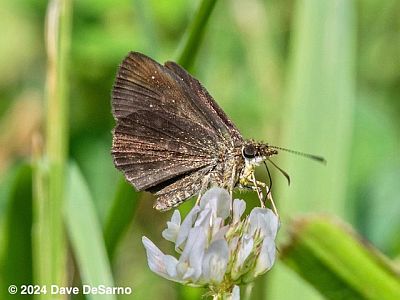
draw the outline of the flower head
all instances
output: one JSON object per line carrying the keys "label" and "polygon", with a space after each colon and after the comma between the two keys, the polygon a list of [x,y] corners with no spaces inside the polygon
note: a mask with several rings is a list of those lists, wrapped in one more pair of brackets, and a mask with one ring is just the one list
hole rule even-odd
{"label": "flower head", "polygon": [[157,274],[170,280],[193,286],[208,286],[214,295],[228,295],[233,299],[239,299],[239,289],[238,284],[246,283],[269,270],[275,261],[275,240],[279,225],[279,218],[268,208],[254,208],[248,216],[242,218],[246,205],[245,201],[236,198],[233,202],[228,192],[220,188],[211,188],[202,197],[198,206],[194,206],[182,223],[180,213],[176,209],[161,236],[175,244],[175,249],[180,255],[179,259],[163,253],[146,236],[142,239],[146,252],[150,269]]}

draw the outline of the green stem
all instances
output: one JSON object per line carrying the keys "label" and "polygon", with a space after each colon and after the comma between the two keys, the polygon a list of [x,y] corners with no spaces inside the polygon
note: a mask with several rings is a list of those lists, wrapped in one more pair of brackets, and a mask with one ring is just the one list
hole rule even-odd
{"label": "green stem", "polygon": [[184,35],[182,40],[181,45],[178,50],[177,62],[182,66],[187,69],[191,68],[200,45],[202,40],[207,23],[217,0],[203,0],[200,5],[192,21]]}
{"label": "green stem", "polygon": [[[48,5],[46,24],[47,62],[46,94],[47,106],[46,143],[45,150],[47,162],[47,168],[44,173],[39,172],[35,199],[35,226],[34,249],[36,282],[41,285],[56,284],[60,286],[65,286],[66,276],[66,251],[65,238],[62,219],[62,209],[64,198],[65,173],[68,148],[68,132],[67,128],[68,110],[68,96],[67,69],[70,44],[71,18],[71,2],[67,0],[51,0]],[[61,299],[62,297],[48,294],[39,296],[42,299]]]}

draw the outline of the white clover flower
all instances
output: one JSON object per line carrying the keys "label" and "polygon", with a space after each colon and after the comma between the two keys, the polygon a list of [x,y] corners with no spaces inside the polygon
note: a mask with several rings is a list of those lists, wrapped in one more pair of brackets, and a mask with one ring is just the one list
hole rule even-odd
{"label": "white clover flower", "polygon": [[175,244],[175,249],[180,255],[179,259],[163,253],[146,237],[141,238],[146,250],[149,267],[155,273],[169,280],[193,286],[207,286],[215,299],[240,299],[239,284],[248,283],[271,268],[275,260],[276,249],[275,240],[279,225],[279,219],[269,208],[254,208],[248,217],[242,218],[246,205],[245,201],[236,199],[231,203],[231,198],[228,192],[220,188],[212,188],[203,195],[198,206],[194,206],[181,224],[180,212],[176,209],[161,236]]}

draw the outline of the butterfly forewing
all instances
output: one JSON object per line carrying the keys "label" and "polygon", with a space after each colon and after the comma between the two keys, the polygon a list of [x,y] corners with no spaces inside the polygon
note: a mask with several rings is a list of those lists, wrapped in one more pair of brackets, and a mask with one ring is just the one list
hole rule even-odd
{"label": "butterfly forewing", "polygon": [[112,108],[117,124],[114,130],[112,153],[116,167],[124,172],[125,176],[137,189],[150,191],[158,195],[157,209],[164,210],[176,205],[198,192],[211,172],[215,170],[221,156],[228,152],[242,141],[240,133],[198,81],[192,77],[183,69],[176,64],[169,62],[164,67],[143,54],[132,52],[125,58],[118,71],[112,94]]}
{"label": "butterfly forewing", "polygon": [[171,71],[150,58],[139,53],[131,52],[124,60],[120,66],[114,86],[112,107],[114,116],[118,119],[120,117],[126,116],[135,111],[141,109],[152,111],[159,110],[171,113],[188,118],[204,127],[209,126],[208,122],[204,118],[197,110],[190,100],[191,94],[189,89],[176,74]]}
{"label": "butterfly forewing", "polygon": [[239,131],[230,119],[226,115],[223,111],[218,105],[208,92],[201,84],[198,80],[193,77],[185,70],[177,64],[173,62],[168,62],[164,65],[168,68],[174,71],[190,88],[193,92],[202,101],[195,101],[195,105],[197,105],[198,109],[206,115],[208,120],[214,122],[215,126],[221,130],[228,133],[227,137],[235,142],[235,144],[243,144],[243,139]]}

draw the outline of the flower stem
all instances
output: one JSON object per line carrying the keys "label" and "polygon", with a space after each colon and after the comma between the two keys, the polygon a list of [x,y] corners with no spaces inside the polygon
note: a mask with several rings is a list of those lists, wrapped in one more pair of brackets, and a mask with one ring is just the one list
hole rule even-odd
{"label": "flower stem", "polygon": [[[72,4],[70,0],[51,0],[48,5],[46,20],[46,29],[47,67],[46,90],[47,110],[45,160],[46,168],[42,168],[35,174],[37,185],[35,199],[34,230],[34,270],[36,282],[41,285],[55,284],[59,286],[65,286],[66,249],[64,236],[62,211],[65,187],[65,172],[68,144],[67,115],[68,117],[68,90],[67,69],[70,44],[71,16]],[[64,299],[61,295],[57,296],[41,294],[39,299]]]}

